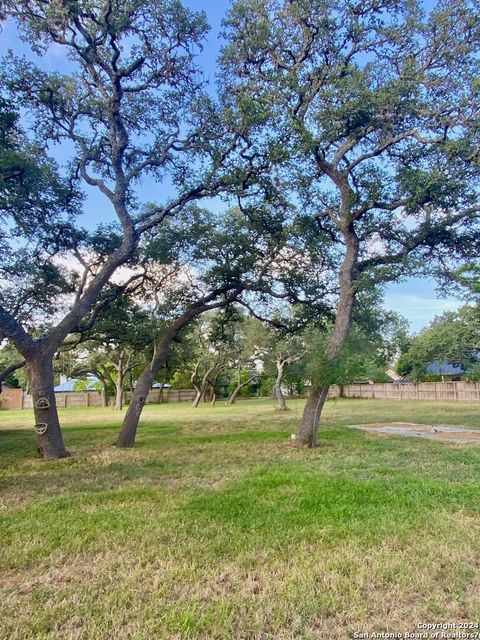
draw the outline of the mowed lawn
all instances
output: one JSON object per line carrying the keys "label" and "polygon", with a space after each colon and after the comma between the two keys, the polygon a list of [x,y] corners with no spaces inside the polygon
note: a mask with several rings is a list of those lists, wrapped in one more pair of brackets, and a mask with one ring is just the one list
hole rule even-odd
{"label": "mowed lawn", "polygon": [[409,438],[380,436],[346,428],[347,424],[396,420],[417,422],[458,424],[480,428],[478,404],[345,400],[328,402],[317,450],[293,450],[288,444],[304,405],[295,400],[287,414],[276,412],[272,401],[251,400],[230,407],[205,405],[196,410],[185,404],[147,406],[134,450],[118,450],[111,446],[121,417],[110,409],[61,410],[65,439],[73,457],[48,464],[34,458],[35,441],[29,412],[0,412],[1,503],[0,639],[154,639],[158,638],[253,639],[322,639],[351,638],[355,631],[416,631],[418,622],[480,622],[480,445],[453,444]]}

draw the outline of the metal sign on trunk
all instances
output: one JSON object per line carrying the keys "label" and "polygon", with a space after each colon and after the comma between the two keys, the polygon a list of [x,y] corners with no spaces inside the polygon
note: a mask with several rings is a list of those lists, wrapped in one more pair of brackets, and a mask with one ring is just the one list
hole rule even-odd
{"label": "metal sign on trunk", "polygon": [[40,397],[35,403],[35,408],[40,409],[46,409],[50,407],[50,403],[47,397]]}
{"label": "metal sign on trunk", "polygon": [[37,423],[36,425],[35,423],[34,429],[38,436],[39,435],[43,435],[46,433],[48,426],[48,424],[46,423]]}

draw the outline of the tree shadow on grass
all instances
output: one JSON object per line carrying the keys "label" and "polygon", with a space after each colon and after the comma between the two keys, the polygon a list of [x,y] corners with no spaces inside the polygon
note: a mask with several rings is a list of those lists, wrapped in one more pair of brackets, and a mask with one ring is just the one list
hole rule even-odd
{"label": "tree shadow on grass", "polygon": [[36,441],[36,436],[33,430],[29,430],[17,428],[2,428],[0,431],[0,457],[3,467],[7,466],[11,463],[15,463],[29,459],[35,459],[38,455]]}

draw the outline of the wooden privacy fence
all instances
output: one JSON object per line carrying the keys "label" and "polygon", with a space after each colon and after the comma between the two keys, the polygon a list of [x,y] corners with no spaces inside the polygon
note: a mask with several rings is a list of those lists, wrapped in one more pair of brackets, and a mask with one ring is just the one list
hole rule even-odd
{"label": "wooden privacy fence", "polygon": [[330,388],[329,397],[344,397],[386,400],[426,400],[480,402],[480,383],[472,382],[424,382],[422,383],[388,383],[335,385]]}
{"label": "wooden privacy fence", "polygon": [[[79,392],[55,392],[57,407],[61,408],[82,407],[102,407],[102,394],[98,391],[83,391]],[[193,402],[196,393],[194,389],[182,389],[178,390],[166,389],[151,389],[147,398],[146,403],[188,402]],[[26,394],[22,394],[21,390],[15,390],[19,395],[18,403],[13,406],[7,404],[5,391],[4,389],[5,404],[2,408],[9,409],[13,408],[20,409],[33,409],[33,404],[32,397]],[[131,399],[131,392],[124,392],[124,400],[127,404]],[[209,401],[211,396],[207,393],[204,400]],[[109,401],[112,402],[111,396]]]}
{"label": "wooden privacy fence", "polygon": [[3,388],[2,392],[0,395],[0,409],[9,410],[17,410],[23,408],[23,393],[22,389],[10,388]]}
{"label": "wooden privacy fence", "polygon": [[[188,402],[193,402],[196,395],[195,389],[180,389],[176,390],[170,389],[151,389],[148,394],[146,404],[155,403]],[[127,403],[130,402],[132,396],[131,392],[125,392],[125,398]],[[210,394],[208,391],[202,399],[206,402],[210,400]]]}
{"label": "wooden privacy fence", "polygon": [[[102,397],[100,391],[82,391],[80,392],[56,392],[55,395],[57,407],[61,408],[82,407],[102,407]],[[33,409],[33,401],[31,396],[24,394],[23,399],[23,409]]]}
{"label": "wooden privacy fence", "polygon": [[[341,397],[386,400],[424,400],[480,402],[480,383],[470,382],[426,382],[424,383],[405,383],[401,384],[391,383],[332,385],[329,392],[329,398]],[[97,391],[83,391],[81,392],[55,393],[58,408],[83,407],[102,407],[102,394]],[[195,389],[181,389],[177,390],[167,389],[151,389],[148,395],[146,403],[192,402],[195,396]],[[4,389],[3,395],[3,401],[0,406],[4,409],[31,409],[33,405],[31,396],[24,394],[19,390],[11,390],[16,392],[15,398],[8,399]],[[131,398],[131,392],[125,392],[124,399],[127,404]],[[210,397],[207,393],[204,398],[205,402],[210,401]]]}

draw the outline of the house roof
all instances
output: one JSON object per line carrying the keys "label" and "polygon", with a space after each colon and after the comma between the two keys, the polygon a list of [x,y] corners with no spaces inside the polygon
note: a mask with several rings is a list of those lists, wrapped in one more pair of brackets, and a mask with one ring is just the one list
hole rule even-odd
{"label": "house roof", "polygon": [[[76,384],[84,379],[77,378],[73,378],[65,381],[54,387],[54,392],[73,392]],[[98,377],[92,376],[87,376],[86,379],[88,383],[86,387],[87,390],[96,390],[96,386],[99,381]]]}
{"label": "house roof", "polygon": [[436,361],[431,363],[427,366],[426,371],[428,374],[441,375],[460,375],[464,373],[465,369],[461,366],[457,366],[451,363],[447,362],[438,362]]}

